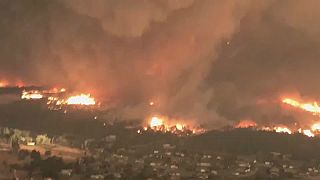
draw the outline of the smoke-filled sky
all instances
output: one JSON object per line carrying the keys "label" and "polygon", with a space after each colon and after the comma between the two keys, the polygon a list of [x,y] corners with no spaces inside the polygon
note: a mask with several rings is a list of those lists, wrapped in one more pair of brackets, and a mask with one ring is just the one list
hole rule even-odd
{"label": "smoke-filled sky", "polygon": [[[116,105],[130,118],[142,118],[153,112],[189,119],[215,127],[231,123],[243,119],[251,119],[266,123],[276,122],[289,124],[299,120],[281,107],[278,98],[290,93],[305,98],[319,99],[320,85],[317,79],[320,65],[320,15],[319,10],[320,0],[270,0],[266,1],[250,0],[97,0],[0,0],[0,79],[15,81],[20,80],[32,85],[59,86],[81,92],[90,92],[100,99]],[[157,105],[154,110],[147,109],[149,101],[155,101]]]}

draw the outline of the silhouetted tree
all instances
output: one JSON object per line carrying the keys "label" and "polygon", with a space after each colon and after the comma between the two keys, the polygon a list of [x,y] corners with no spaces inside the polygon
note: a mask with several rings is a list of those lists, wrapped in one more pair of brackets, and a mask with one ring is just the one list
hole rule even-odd
{"label": "silhouetted tree", "polygon": [[59,174],[59,173],[64,166],[64,162],[63,162],[62,158],[59,158],[55,156],[51,157],[50,157],[45,160],[44,159],[41,163],[40,169],[44,177],[49,177],[57,179]]}
{"label": "silhouetted tree", "polygon": [[28,155],[29,157],[29,153],[30,154],[28,150],[20,150],[18,154],[18,158],[21,160],[24,160]]}
{"label": "silhouetted tree", "polygon": [[35,161],[40,161],[41,159],[41,157],[40,152],[36,151],[37,150],[32,150],[31,154],[30,155],[31,158]]}

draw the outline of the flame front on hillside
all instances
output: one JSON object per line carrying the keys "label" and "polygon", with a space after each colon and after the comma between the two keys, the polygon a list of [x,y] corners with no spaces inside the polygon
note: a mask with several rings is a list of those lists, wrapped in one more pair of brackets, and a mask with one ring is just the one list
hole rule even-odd
{"label": "flame front on hillside", "polygon": [[163,120],[161,119],[156,116],[154,116],[153,118],[152,116],[150,123],[150,127],[153,128],[158,127],[163,125]]}
{"label": "flame front on hillside", "polygon": [[301,103],[293,99],[289,98],[285,98],[281,101],[284,103],[292,106],[295,107],[299,108],[305,111],[313,113],[318,114],[320,113],[320,107],[319,107],[317,102],[309,103]]}
{"label": "flame front on hillside", "polygon": [[66,100],[66,104],[71,105],[95,105],[96,103],[94,98],[89,94],[81,94],[79,95],[71,96]]}
{"label": "flame front on hillside", "polygon": [[47,104],[49,109],[54,110],[61,109],[62,104],[63,105],[67,105],[86,106],[91,106],[96,104],[96,102],[94,98],[89,94],[83,94],[68,96],[66,98],[66,89],[64,88],[59,89],[57,88],[52,88],[54,89],[44,90],[28,90],[30,91],[23,90],[21,97],[21,99],[30,100],[48,99],[47,100]]}
{"label": "flame front on hillside", "polygon": [[36,91],[23,91],[21,97],[21,99],[27,99],[25,100],[36,99],[41,99],[43,98],[43,94],[39,91],[35,90]]}
{"label": "flame front on hillside", "polygon": [[146,121],[148,121],[146,126],[142,129],[144,130],[138,130],[138,133],[143,133],[141,132],[150,130],[156,132],[161,132],[166,133],[166,132],[178,135],[183,135],[200,134],[204,132],[205,132],[205,130],[201,128],[193,126],[193,125],[187,123],[188,121],[173,119],[163,116],[153,116]]}

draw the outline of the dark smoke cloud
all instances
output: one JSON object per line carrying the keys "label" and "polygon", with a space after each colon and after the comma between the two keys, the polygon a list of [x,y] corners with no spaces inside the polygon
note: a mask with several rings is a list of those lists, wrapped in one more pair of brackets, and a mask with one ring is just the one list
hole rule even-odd
{"label": "dark smoke cloud", "polygon": [[[215,96],[211,104],[215,105],[219,114],[229,119],[239,120],[244,119],[254,119],[263,124],[268,123],[293,125],[296,122],[303,124],[306,119],[309,122],[317,118],[290,112],[289,112],[279,105],[279,98],[286,96],[295,97],[301,100],[308,101],[319,100],[319,93],[320,87],[317,79],[320,54],[318,50],[320,48],[316,34],[320,24],[312,20],[311,16],[317,16],[320,14],[312,7],[317,7],[318,1],[297,1],[276,1],[266,6],[263,10],[258,11],[250,11],[242,20],[239,32],[234,35],[229,46],[223,47],[219,57],[216,61],[208,78],[209,84],[215,87]],[[300,13],[307,13],[306,17]]]}
{"label": "dark smoke cloud", "polygon": [[[97,0],[93,1],[81,0],[60,1],[38,0],[1,0],[0,5],[0,79],[20,79],[28,83],[39,85],[60,85],[80,92],[85,91],[89,92],[121,109],[126,118],[143,118],[154,112],[176,117],[190,119],[216,127],[246,118],[254,119],[260,122],[279,122],[289,124],[295,122],[299,116],[283,110],[278,101],[279,97],[287,93],[298,93],[301,97],[319,98],[318,91],[320,87],[317,83],[317,68],[319,64],[319,28],[317,7],[318,1],[293,0],[260,2],[247,0],[242,1],[232,0],[156,0],[152,1],[140,0]],[[148,101],[156,101],[158,105],[153,108],[148,107]]]}

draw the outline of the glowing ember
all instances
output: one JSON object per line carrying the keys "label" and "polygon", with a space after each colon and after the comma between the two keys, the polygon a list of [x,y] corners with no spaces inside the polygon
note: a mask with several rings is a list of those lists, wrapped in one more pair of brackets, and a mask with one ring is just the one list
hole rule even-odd
{"label": "glowing ember", "polygon": [[150,123],[150,127],[155,127],[164,125],[163,124],[163,120],[155,116],[153,118],[152,116]]}
{"label": "glowing ember", "polygon": [[95,105],[95,99],[90,96],[90,94],[82,94],[78,95],[69,97],[66,101],[66,104],[71,105]]}
{"label": "glowing ember", "polygon": [[239,124],[236,125],[236,128],[243,128],[256,127],[257,125],[257,123],[251,120],[242,120],[244,121],[240,121]]}
{"label": "glowing ember", "polygon": [[38,91],[23,91],[22,94],[21,99],[28,99],[26,100],[35,99],[39,99],[43,98],[43,95]]}
{"label": "glowing ember", "polygon": [[320,113],[320,108],[317,103],[318,102],[310,103],[301,103],[295,100],[288,98],[286,98],[281,101],[284,103],[290,105],[294,107],[296,107],[308,112],[316,113],[316,114]]}
{"label": "glowing ember", "polygon": [[7,81],[1,80],[0,81],[0,87],[5,87],[9,85]]}

